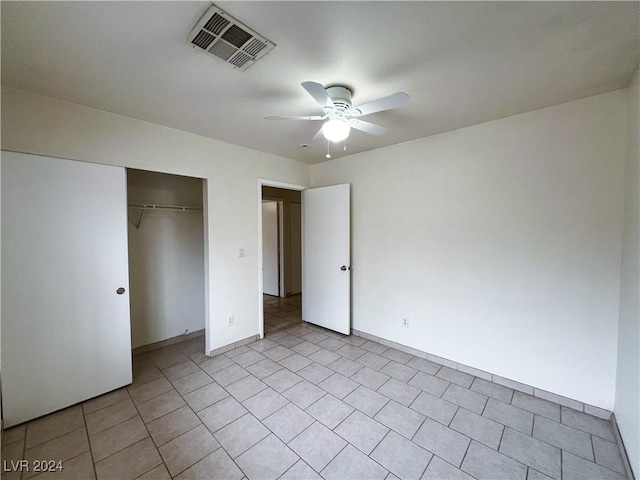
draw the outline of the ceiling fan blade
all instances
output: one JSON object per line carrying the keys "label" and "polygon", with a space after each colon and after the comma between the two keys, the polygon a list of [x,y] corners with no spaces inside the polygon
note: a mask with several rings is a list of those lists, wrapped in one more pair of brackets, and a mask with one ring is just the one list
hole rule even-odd
{"label": "ceiling fan blade", "polygon": [[302,87],[324,108],[334,108],[334,103],[328,95],[325,89],[321,84],[314,82],[306,81],[301,83]]}
{"label": "ceiling fan blade", "polygon": [[382,111],[401,107],[407,104],[409,100],[409,95],[403,92],[399,92],[394,94],[378,99],[350,109],[346,114],[353,116],[361,116]]}
{"label": "ceiling fan blade", "polygon": [[264,119],[271,120],[322,120],[326,118],[326,116],[327,115],[323,116],[315,115],[317,116],[270,116],[264,117]]}
{"label": "ceiling fan blade", "polygon": [[379,125],[353,118],[346,121],[351,127],[364,132],[372,135],[379,136],[385,134],[388,130],[387,128]]}

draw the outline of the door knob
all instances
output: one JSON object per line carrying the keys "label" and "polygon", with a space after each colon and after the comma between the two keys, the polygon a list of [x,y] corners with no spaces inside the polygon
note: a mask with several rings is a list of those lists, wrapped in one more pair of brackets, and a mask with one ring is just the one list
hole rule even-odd
{"label": "door knob", "polygon": [[350,270],[350,267],[346,266],[343,265],[341,268],[342,271]]}
{"label": "door knob", "polygon": [[116,292],[119,295],[121,295],[125,293],[125,288],[121,287],[117,289]]}

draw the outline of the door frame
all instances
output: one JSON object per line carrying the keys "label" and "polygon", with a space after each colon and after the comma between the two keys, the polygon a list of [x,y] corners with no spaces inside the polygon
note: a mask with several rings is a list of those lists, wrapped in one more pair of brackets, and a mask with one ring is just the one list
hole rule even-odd
{"label": "door frame", "polygon": [[[266,179],[258,178],[257,192],[258,226],[258,240],[257,244],[258,258],[258,266],[257,270],[258,282],[258,330],[260,339],[264,339],[264,323],[263,290],[263,281],[262,270],[263,266],[262,243],[262,187],[265,186],[297,191],[302,191],[310,187],[302,185],[277,181]],[[304,295],[304,282],[301,289]],[[304,210],[302,207],[302,217],[304,217]],[[304,238],[302,238],[303,245],[304,250]],[[281,282],[282,287],[285,282]]]}
{"label": "door frame", "polygon": [[[284,258],[283,235],[283,201],[267,199],[262,199],[263,207],[265,203],[274,203],[276,206],[276,222],[277,238],[276,242],[277,268],[277,297],[285,297],[284,278]],[[264,226],[264,209],[263,211],[262,225]],[[264,265],[264,244],[263,246],[263,267]],[[264,287],[264,270],[263,272],[263,289]]]}
{"label": "door frame", "polygon": [[[208,179],[197,175],[178,173],[163,170],[153,169],[146,167],[122,166],[127,173],[130,170],[138,170],[138,171],[198,179],[202,181],[202,207],[203,237],[204,283],[204,321],[205,343],[204,354],[208,356],[212,350],[211,346],[210,297],[210,283],[209,230],[209,221],[208,217],[209,211]],[[129,271],[130,273],[130,267],[129,259],[128,257]],[[129,224],[127,228],[132,228]],[[95,163],[90,161],[86,163]]]}

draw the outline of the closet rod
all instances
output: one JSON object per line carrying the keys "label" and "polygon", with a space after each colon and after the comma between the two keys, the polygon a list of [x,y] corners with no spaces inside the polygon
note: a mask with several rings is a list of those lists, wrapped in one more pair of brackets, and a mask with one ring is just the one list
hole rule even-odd
{"label": "closet rod", "polygon": [[188,212],[195,211],[202,211],[203,209],[198,207],[194,207],[171,205],[167,205],[145,204],[130,204],[127,206],[134,208],[140,208],[143,210],[161,210],[184,211]]}
{"label": "closet rod", "polygon": [[143,219],[144,213],[147,210],[161,210],[191,212],[199,212],[204,210],[202,208],[194,207],[167,205],[145,204],[129,204],[128,207],[133,208],[140,208],[140,216],[137,222],[138,223],[134,223],[136,229],[139,229]]}

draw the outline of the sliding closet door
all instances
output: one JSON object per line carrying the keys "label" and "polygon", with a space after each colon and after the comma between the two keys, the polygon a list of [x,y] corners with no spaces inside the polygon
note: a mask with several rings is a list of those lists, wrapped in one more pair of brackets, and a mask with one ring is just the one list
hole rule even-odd
{"label": "sliding closet door", "polygon": [[2,152],[1,166],[2,220],[2,376],[3,414],[6,426],[10,426],[66,407],[131,383],[131,352],[128,283],[126,179],[124,168],[7,152]]}

